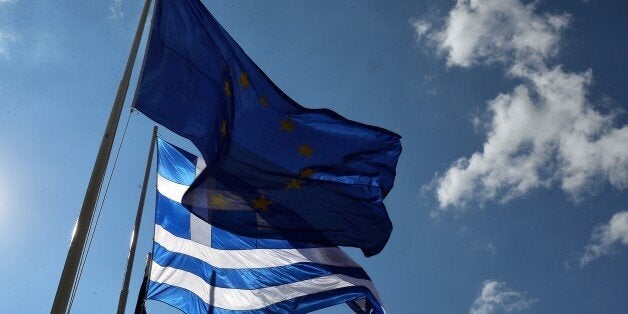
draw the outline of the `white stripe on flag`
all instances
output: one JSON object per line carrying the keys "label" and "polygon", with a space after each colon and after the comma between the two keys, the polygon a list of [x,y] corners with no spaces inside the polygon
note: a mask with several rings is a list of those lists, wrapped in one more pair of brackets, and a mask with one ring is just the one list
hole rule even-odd
{"label": "white stripe on flag", "polygon": [[194,274],[181,270],[169,267],[163,267],[153,261],[151,268],[150,281],[167,284],[185,289],[195,294],[206,303],[226,310],[253,310],[263,308],[276,303],[311,294],[351,286],[363,286],[376,293],[371,281],[342,275],[333,275],[320,277],[287,284],[250,290],[213,287],[206,282],[200,277]]}
{"label": "white stripe on flag", "polygon": [[[237,194],[231,192],[220,190],[210,189],[206,189],[204,195],[196,194],[198,198],[193,201],[200,207],[205,207],[217,209],[236,210],[251,210],[250,207],[242,197]],[[157,175],[157,188],[158,192],[169,199],[178,203],[182,203],[182,199],[189,186],[174,182],[164,177],[160,174]],[[219,208],[212,205],[211,197],[216,197],[224,203],[225,208]]]}
{"label": "white stripe on flag", "polygon": [[184,194],[189,187],[190,186],[177,183],[169,180],[165,178],[160,174],[158,174],[157,179],[157,188],[160,194],[178,203],[182,203],[182,198]]}
{"label": "white stripe on flag", "polygon": [[192,241],[208,246],[211,246],[211,236],[212,228],[210,224],[193,214],[190,214],[190,237]]}
{"label": "white stripe on flag", "polygon": [[260,268],[284,266],[296,263],[305,262],[346,267],[359,267],[359,265],[349,258],[342,250],[337,247],[332,247],[293,249],[261,249],[239,250],[221,250],[200,244],[191,240],[180,238],[172,234],[160,225],[155,225],[155,232],[154,241],[170,252],[179,253],[194,257],[216,267],[228,269],[249,268]]}

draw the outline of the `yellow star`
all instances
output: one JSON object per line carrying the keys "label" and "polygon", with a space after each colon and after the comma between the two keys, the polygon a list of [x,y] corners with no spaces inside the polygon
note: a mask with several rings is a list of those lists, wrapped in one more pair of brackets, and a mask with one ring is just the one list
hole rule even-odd
{"label": "yellow star", "polygon": [[225,209],[228,203],[228,202],[222,194],[213,194],[208,197],[210,198],[209,205],[211,207],[221,209]]}
{"label": "yellow star", "polygon": [[243,89],[245,89],[250,86],[250,84],[248,80],[248,76],[245,72],[241,72],[240,76],[239,77],[239,82]]}
{"label": "yellow star", "polygon": [[266,198],[264,194],[260,194],[259,198],[255,200],[253,200],[253,209],[255,210],[259,209],[266,213],[268,212],[268,206],[273,203],[273,202],[267,199]]}
{"label": "yellow star", "polygon": [[303,182],[304,181],[297,180],[296,178],[292,178],[291,180],[286,183],[286,187],[285,190],[295,189],[300,190],[300,187]]}
{"label": "yellow star", "polygon": [[259,99],[259,103],[263,106],[261,107],[268,108],[269,106],[269,105],[265,96],[260,96]]}
{"label": "yellow star", "polygon": [[226,80],[225,79],[223,88],[225,93],[225,94],[227,97],[231,97],[231,89],[230,84],[228,80]]}
{"label": "yellow star", "polygon": [[303,155],[309,158],[313,153],[315,151],[309,144],[305,144],[298,147],[298,151],[299,155]]}
{"label": "yellow star", "polygon": [[291,133],[293,130],[295,126],[293,122],[289,119],[282,119],[280,122],[280,129],[287,132],[287,133]]}
{"label": "yellow star", "polygon": [[227,132],[227,121],[225,120],[224,119],[221,125],[220,131],[223,137],[226,136]]}
{"label": "yellow star", "polygon": [[306,178],[311,177],[314,173],[314,172],[311,168],[308,168],[301,170],[299,174],[300,176],[301,177]]}

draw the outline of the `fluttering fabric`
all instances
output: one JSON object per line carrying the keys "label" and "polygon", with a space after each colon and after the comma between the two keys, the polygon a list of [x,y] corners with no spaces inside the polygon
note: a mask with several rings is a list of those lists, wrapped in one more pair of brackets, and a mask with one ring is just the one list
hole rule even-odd
{"label": "fluttering fabric", "polygon": [[208,166],[193,183],[183,198],[184,205],[197,216],[214,225],[241,235],[259,238],[277,238],[333,245],[359,247],[368,256],[379,253],[387,242],[393,227],[383,202],[393,185],[396,165],[401,150],[400,136],[387,130],[350,121],[328,109],[306,109],[284,94],[252,61],[198,0],[161,0],[156,3],[150,38],[136,96],[135,107],[145,115],[176,133],[191,140],[201,152]]}
{"label": "fluttering fabric", "polygon": [[346,302],[356,313],[384,313],[381,301],[374,286],[366,272],[337,247],[323,247],[319,245],[292,242],[279,239],[260,239],[241,236],[211,225],[192,214],[180,203],[184,192],[204,166],[203,160],[164,141],[158,140],[158,172],[153,253],[147,299],[161,301],[188,313],[302,313]]}

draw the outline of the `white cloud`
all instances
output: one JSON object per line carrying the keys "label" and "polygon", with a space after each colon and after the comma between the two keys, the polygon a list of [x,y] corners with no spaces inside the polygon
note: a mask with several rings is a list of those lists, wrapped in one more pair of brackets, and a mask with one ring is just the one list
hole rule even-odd
{"label": "white cloud", "polygon": [[583,267],[600,257],[611,253],[614,246],[618,244],[628,245],[628,211],[622,211],[614,215],[609,222],[596,228],[591,237],[590,243],[585,247],[585,251],[580,258],[580,266]]}
{"label": "white cloud", "polygon": [[511,93],[499,95],[488,103],[491,116],[488,136],[481,152],[476,152],[468,158],[461,158],[438,180],[437,195],[441,207],[454,206],[463,206],[470,200],[482,201],[496,199],[504,202],[524,194],[533,188],[550,186],[554,182],[559,182],[562,189],[576,199],[589,190],[591,184],[605,178],[619,190],[628,187],[628,127],[612,128],[613,115],[604,115],[595,110],[586,97],[587,87],[591,80],[591,73],[565,73],[559,66],[549,70],[530,74],[528,83],[519,86]]}
{"label": "white cloud", "polygon": [[122,18],[124,17],[124,13],[122,10],[122,0],[113,0],[113,1],[109,8],[113,18],[115,19]]}
{"label": "white cloud", "polygon": [[[459,0],[442,27],[436,28],[423,22],[416,27],[418,36],[435,46],[447,56],[448,65],[465,67],[496,62],[502,63],[511,77],[523,81],[512,92],[499,95],[488,102],[490,116],[486,122],[488,133],[482,150],[456,160],[444,174],[436,179],[436,192],[441,210],[453,206],[462,207],[472,201],[481,203],[488,200],[508,201],[513,198],[522,196],[532,189],[557,184],[575,200],[594,190],[594,184],[605,181],[619,189],[628,188],[628,127],[614,127],[614,114],[601,114],[587,98],[588,87],[592,82],[592,72],[566,73],[561,66],[549,67],[546,60],[556,54],[560,38],[560,31],[567,26],[569,19],[567,14],[557,15],[535,13],[534,3],[524,4],[518,0]],[[482,125],[481,121],[475,121],[474,125]]]}
{"label": "white cloud", "polygon": [[508,288],[506,283],[493,280],[485,280],[480,294],[474,302],[470,310],[471,314],[509,313],[512,313],[524,310],[529,308],[538,300],[529,298],[524,293]]}
{"label": "white cloud", "polygon": [[540,15],[535,13],[534,2],[526,5],[517,0],[459,0],[457,4],[450,12],[444,29],[431,35],[438,45],[440,50],[447,54],[449,65],[467,67],[478,63],[498,61],[505,61],[514,58],[531,62],[538,62],[540,58],[545,58],[556,53],[559,39],[559,32],[566,27],[569,21],[569,15]]}
{"label": "white cloud", "polygon": [[416,21],[412,21],[412,24],[415,29],[416,34],[419,39],[424,36],[427,35],[431,28],[431,24],[427,21],[423,20],[414,20]]}
{"label": "white cloud", "polygon": [[8,45],[12,42],[16,41],[18,37],[14,35],[9,33],[0,32],[0,57],[5,57],[5,58],[9,57]]}
{"label": "white cloud", "polygon": [[489,243],[484,246],[484,250],[489,256],[491,260],[494,259],[495,255],[496,255],[497,249],[492,243]]}

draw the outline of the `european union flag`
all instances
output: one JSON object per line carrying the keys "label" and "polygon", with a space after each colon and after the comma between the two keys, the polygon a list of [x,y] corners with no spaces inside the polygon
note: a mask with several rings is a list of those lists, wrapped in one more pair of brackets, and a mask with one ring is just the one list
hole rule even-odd
{"label": "european union flag", "polygon": [[156,4],[150,37],[136,97],[135,107],[150,118],[191,141],[199,148],[208,166],[194,182],[182,200],[194,214],[215,226],[246,236],[289,239],[295,241],[358,247],[368,256],[378,254],[386,243],[393,227],[382,201],[393,186],[396,164],[401,150],[400,136],[387,130],[351,121],[327,109],[306,109],[285,95],[251,60],[198,0],[160,0]]}

